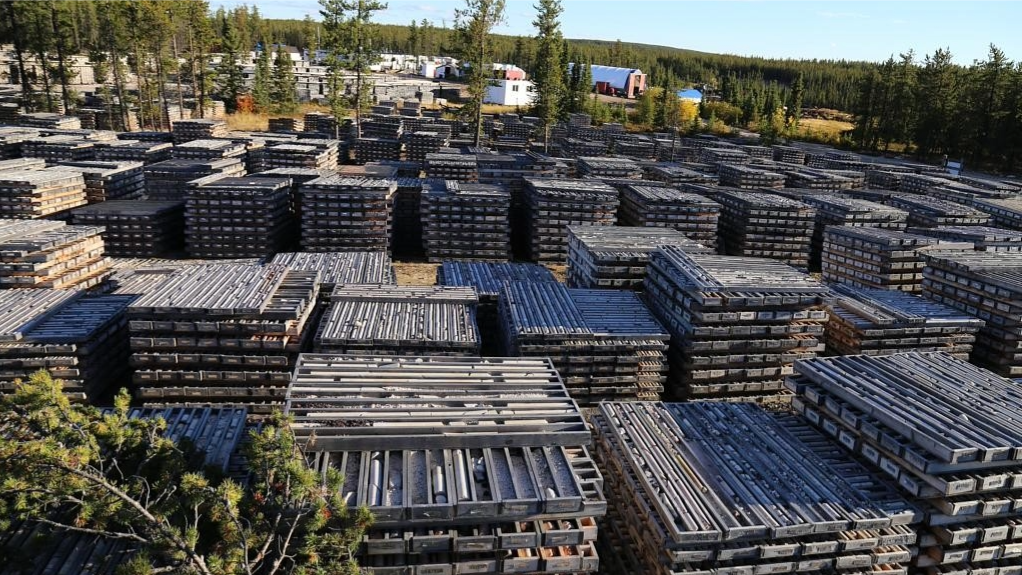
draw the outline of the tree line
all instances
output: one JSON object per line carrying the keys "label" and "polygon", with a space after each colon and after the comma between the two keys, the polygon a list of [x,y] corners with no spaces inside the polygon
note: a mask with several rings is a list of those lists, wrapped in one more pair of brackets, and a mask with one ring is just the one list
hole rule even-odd
{"label": "tree line", "polygon": [[[185,107],[186,93],[195,103],[195,115],[204,118],[214,97],[223,101],[228,113],[243,108],[285,114],[297,111],[298,97],[289,55],[274,46],[289,45],[304,49],[324,48],[346,57],[326,60],[333,82],[348,72],[356,77],[354,88],[331,91],[330,106],[340,115],[356,101],[365,104],[368,80],[362,78],[376,56],[375,26],[371,22],[372,14],[386,5],[370,0],[322,0],[322,23],[308,18],[298,21],[264,19],[255,5],[211,11],[208,0],[98,0],[86,2],[7,0],[0,2],[0,42],[13,44],[16,60],[12,73],[20,86],[22,105],[29,111],[72,111],[81,98],[71,87],[77,83],[70,65],[71,56],[86,55],[95,73],[98,95],[106,105],[111,126],[127,130],[129,109],[135,108],[142,128],[159,129],[167,127],[169,106]],[[247,88],[240,62],[243,56],[258,49],[253,86]]]}
{"label": "tree line", "polygon": [[938,49],[918,60],[915,52],[910,51],[872,67],[859,81],[856,92],[854,141],[862,148],[875,151],[902,150],[926,159],[961,159],[973,167],[1017,171],[1022,154],[1022,63],[1012,62],[997,46],[991,45],[986,59],[964,66],[954,64],[950,50]]}
{"label": "tree line", "polygon": [[[565,39],[569,61],[583,60],[592,64],[639,68],[649,75],[650,85],[665,86],[672,84],[707,85],[719,89],[727,77],[739,91],[764,90],[773,82],[781,92],[780,98],[787,99],[790,88],[798,76],[802,75],[804,104],[808,108],[829,108],[847,111],[855,104],[855,89],[860,78],[872,68],[872,63],[854,61],[777,59],[706,53],[691,50],[626,42],[579,39]],[[378,24],[380,51],[435,56],[459,56],[461,43],[454,21],[449,28],[424,19],[404,25]],[[311,20],[261,20],[255,8],[240,6],[231,12],[239,19],[239,28],[254,19],[258,20],[270,36],[300,49],[314,50],[321,47],[323,34],[318,22]],[[543,40],[537,36],[519,36],[490,34],[489,46],[496,61],[516,64],[534,76],[541,54]]]}

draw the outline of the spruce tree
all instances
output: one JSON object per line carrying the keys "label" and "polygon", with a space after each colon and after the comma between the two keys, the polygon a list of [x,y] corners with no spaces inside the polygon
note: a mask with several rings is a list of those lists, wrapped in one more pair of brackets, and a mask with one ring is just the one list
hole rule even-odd
{"label": "spruce tree", "polygon": [[406,49],[408,53],[416,57],[416,64],[418,64],[417,58],[421,53],[421,39],[417,22],[413,18],[408,28],[408,38],[406,46]]}
{"label": "spruce tree", "polygon": [[491,79],[493,61],[490,35],[494,26],[503,21],[504,16],[505,0],[466,0],[465,8],[456,10],[456,26],[462,63],[468,65],[467,76],[469,100],[462,108],[462,115],[471,119],[475,125],[474,146],[481,146],[482,130],[482,104]]}
{"label": "spruce tree", "polygon": [[669,79],[669,83],[661,89],[656,107],[655,122],[658,127],[665,129],[669,128],[676,129],[679,121],[679,100],[677,94],[677,86],[672,79]]}
{"label": "spruce tree", "polygon": [[221,21],[222,46],[223,58],[216,70],[218,89],[218,95],[225,101],[225,108],[228,113],[233,113],[237,111],[238,98],[245,90],[243,71],[238,61],[241,50],[238,35],[233,22],[224,16]]}
{"label": "spruce tree", "polygon": [[278,44],[274,64],[271,89],[271,100],[274,113],[281,114],[292,114],[298,111],[298,97],[292,61],[287,51],[283,45]]}
{"label": "spruce tree", "polygon": [[209,7],[207,0],[188,0],[185,4],[184,22],[188,30],[188,62],[193,91],[193,95],[196,99],[196,107],[200,118],[204,118],[207,106],[208,96],[214,89],[213,79],[207,72],[209,53],[213,35],[213,31],[208,17]]}
{"label": "spruce tree", "polygon": [[341,0],[340,4],[350,15],[342,26],[348,48],[349,56],[346,62],[349,69],[355,73],[353,89],[352,106],[355,112],[356,135],[361,138],[361,113],[371,102],[372,82],[370,78],[370,67],[379,60],[378,42],[376,38],[376,26],[372,23],[373,13],[386,9],[387,5],[376,0]]}
{"label": "spruce tree", "polygon": [[785,113],[785,124],[794,128],[798,126],[802,109],[804,94],[804,74],[799,72],[792,83]]}
{"label": "spruce tree", "polygon": [[327,100],[331,112],[336,119],[334,137],[339,138],[341,119],[346,116],[348,108],[348,102],[345,92],[345,74],[346,66],[344,59],[346,52],[346,43],[344,31],[345,15],[345,8],[343,0],[319,0],[323,31],[322,44],[323,48],[326,52],[325,61],[327,68],[328,91]]}
{"label": "spruce tree", "polygon": [[592,62],[587,58],[582,64],[580,69],[579,82],[577,88],[577,98],[581,104],[580,107],[584,108],[584,103],[588,100],[588,96],[593,92],[593,79],[591,66]]}
{"label": "spruce tree", "polygon": [[551,124],[555,123],[560,114],[560,104],[563,98],[564,86],[564,75],[561,66],[561,50],[563,38],[560,28],[559,17],[563,10],[560,0],[541,0],[537,6],[538,14],[533,23],[537,31],[538,47],[533,75],[536,97],[535,104],[536,114],[541,120],[544,130],[544,146],[548,151],[549,128]]}
{"label": "spruce tree", "polygon": [[256,59],[255,65],[253,86],[252,93],[256,108],[260,111],[265,111],[269,109],[272,101],[271,90],[272,76],[270,58],[270,48],[264,41],[260,47],[260,51]]}

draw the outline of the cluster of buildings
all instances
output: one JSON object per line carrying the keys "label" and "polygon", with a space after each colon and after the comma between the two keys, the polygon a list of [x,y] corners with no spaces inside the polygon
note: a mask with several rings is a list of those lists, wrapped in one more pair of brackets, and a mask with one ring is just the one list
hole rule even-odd
{"label": "cluster of buildings", "polygon": [[[396,93],[388,89],[383,96],[431,99],[438,84],[445,80],[459,80],[464,72],[458,59],[451,57],[384,53],[380,55],[379,62],[370,67],[371,72],[378,74],[404,74],[407,88]],[[299,99],[303,101],[317,101],[329,95],[329,79],[325,50],[300,50],[295,47],[275,44],[267,47],[271,52],[271,66],[277,51],[285,51],[292,63]],[[531,105],[535,97],[534,86],[523,69],[513,64],[494,63],[491,84],[486,92],[485,103],[523,107]],[[593,89],[598,93],[631,98],[640,97],[647,87],[647,75],[637,69],[592,65]],[[69,56],[71,83],[85,93],[98,89],[93,66],[86,55]],[[5,84],[18,84],[20,80],[13,46],[5,45],[0,48],[0,70]],[[262,47],[246,53],[239,59],[247,86],[254,85],[257,58]],[[36,57],[28,55],[26,61],[26,72],[30,79],[41,77],[42,67]],[[210,67],[216,67],[222,60],[222,55],[216,54],[210,58]],[[401,83],[391,76],[385,78],[381,76],[377,83]],[[422,81],[407,83],[409,76],[418,76]],[[128,86],[134,85],[135,79],[129,75]]]}

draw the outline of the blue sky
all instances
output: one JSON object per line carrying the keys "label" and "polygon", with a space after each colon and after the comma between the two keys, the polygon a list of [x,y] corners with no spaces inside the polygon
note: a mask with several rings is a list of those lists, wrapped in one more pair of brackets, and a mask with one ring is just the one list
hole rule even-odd
{"label": "blue sky", "polygon": [[[931,53],[938,47],[949,47],[959,64],[985,59],[990,42],[998,45],[1012,60],[1022,60],[1022,2],[1002,1],[805,1],[731,0],[709,1],[650,0],[563,0],[562,27],[567,37],[625,41],[664,45],[710,52],[785,58],[819,58],[879,61],[913,48],[918,54]],[[389,6],[376,20],[386,23],[405,24],[425,18],[439,25],[452,26],[454,9],[464,6],[464,0],[389,0]],[[307,14],[319,18],[317,0],[212,0],[212,6],[256,5],[267,18],[302,18]],[[534,16],[533,0],[507,0],[506,23],[495,30],[499,33],[533,35],[531,23]]]}

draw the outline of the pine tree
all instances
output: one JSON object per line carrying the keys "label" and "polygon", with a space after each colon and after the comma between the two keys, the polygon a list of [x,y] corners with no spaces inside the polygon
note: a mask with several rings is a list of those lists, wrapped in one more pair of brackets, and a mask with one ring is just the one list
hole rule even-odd
{"label": "pine tree", "polygon": [[28,41],[26,37],[26,29],[24,25],[23,10],[24,3],[2,2],[0,8],[3,12],[3,23],[6,27],[5,32],[6,36],[11,39],[14,46],[18,72],[18,82],[21,92],[21,105],[32,111],[33,95],[32,82],[29,80],[25,64],[25,54],[28,50]]}
{"label": "pine tree", "polygon": [[741,120],[743,124],[748,125],[757,123],[760,115],[760,105],[758,92],[754,91],[751,91],[747,93],[742,105],[742,116]]}
{"label": "pine tree", "polygon": [[676,129],[678,125],[680,109],[677,93],[677,85],[669,78],[669,83],[661,89],[657,103],[655,118],[655,126],[665,129],[669,128]]}
{"label": "pine tree", "polygon": [[323,31],[322,44],[326,53],[325,62],[327,66],[329,92],[327,98],[328,104],[332,114],[337,119],[334,137],[339,139],[340,120],[346,116],[348,108],[348,102],[345,92],[345,75],[346,65],[343,57],[346,50],[345,25],[345,4],[340,0],[319,0]]}
{"label": "pine tree", "polygon": [[260,46],[260,50],[255,63],[254,77],[252,93],[256,108],[261,111],[265,111],[269,109],[273,100],[271,96],[272,76],[270,60],[270,47],[263,41]]}
{"label": "pine tree", "polygon": [[544,128],[544,145],[548,152],[549,127],[560,117],[560,104],[563,99],[564,88],[561,52],[563,38],[558,17],[564,11],[559,0],[541,0],[537,6],[538,14],[533,23],[537,31],[538,49],[533,74],[536,97],[535,104],[536,114],[540,119]]}
{"label": "pine tree", "polygon": [[982,162],[1000,147],[998,128],[1007,118],[1009,113],[1004,104],[1009,92],[1011,71],[1014,67],[1003,52],[993,44],[989,45],[988,59],[974,66],[967,104],[968,108],[964,113],[968,119],[966,126],[973,129],[966,136],[971,158],[977,162]]}
{"label": "pine tree", "polygon": [[798,126],[802,109],[804,94],[804,74],[800,71],[796,76],[792,84],[785,112],[785,124],[795,129]]}
{"label": "pine tree", "polygon": [[243,71],[239,61],[241,50],[237,33],[233,21],[223,16],[221,20],[222,50],[222,59],[216,70],[219,97],[225,101],[225,108],[228,113],[233,113],[237,112],[238,98],[245,90]]}
{"label": "pine tree", "polygon": [[55,112],[56,108],[51,87],[51,80],[53,69],[49,61],[49,52],[52,47],[52,27],[49,21],[49,16],[43,3],[18,3],[24,6],[25,24],[28,28],[27,35],[31,49],[41,69],[36,80],[42,80],[43,92],[42,96],[44,109],[48,112]]}
{"label": "pine tree", "polygon": [[762,117],[769,118],[773,117],[774,113],[779,109],[780,103],[777,93],[777,86],[775,82],[771,82],[766,88],[762,111]]}
{"label": "pine tree", "polygon": [[473,119],[475,125],[474,146],[480,146],[482,135],[482,105],[490,79],[493,61],[490,35],[494,26],[503,21],[504,16],[505,0],[466,0],[465,8],[456,10],[455,19],[462,62],[468,66],[468,83],[469,100],[462,109],[462,115]]}
{"label": "pine tree", "polygon": [[580,102],[585,102],[593,91],[593,79],[591,66],[592,62],[587,60],[581,65],[579,81],[577,88],[578,92],[577,96]]}
{"label": "pine tree", "polygon": [[376,27],[372,21],[373,13],[386,9],[387,5],[376,0],[341,0],[340,4],[344,10],[351,13],[343,25],[343,32],[350,55],[346,62],[348,68],[356,73],[353,88],[352,108],[355,112],[356,137],[361,137],[361,112],[371,104],[372,83],[370,79],[370,67],[379,59],[378,43],[374,46]]}
{"label": "pine tree", "polygon": [[638,124],[648,127],[654,126],[656,122],[658,102],[660,96],[663,88],[655,87],[646,90],[636,103],[635,120]]}
{"label": "pine tree", "polygon": [[569,77],[566,111],[570,113],[581,113],[585,112],[589,106],[589,96],[592,91],[592,76],[590,64],[584,57],[579,56],[571,67]]}
{"label": "pine tree", "polygon": [[72,106],[72,102],[70,85],[72,78],[70,78],[68,60],[71,40],[68,36],[72,30],[72,26],[66,3],[60,3],[48,0],[47,5],[49,13],[54,45],[58,58],[57,76],[61,87],[61,97],[65,113],[70,113]]}
{"label": "pine tree", "polygon": [[419,33],[419,29],[416,21],[412,20],[408,28],[408,40],[406,45],[406,49],[408,53],[416,57],[416,65],[418,62],[417,58],[421,53],[422,39]]}
{"label": "pine tree", "polygon": [[294,114],[298,109],[298,97],[292,61],[286,49],[283,45],[278,44],[275,57],[270,96],[274,113],[281,114]]}
{"label": "pine tree", "polygon": [[125,32],[125,6],[122,1],[106,3],[103,10],[98,12],[98,35],[100,42],[97,47],[99,52],[105,55],[109,55],[110,77],[113,82],[112,90],[118,99],[120,112],[119,122],[110,122],[112,126],[119,126],[126,131],[130,128],[129,115],[129,105],[126,84],[127,68],[124,62],[124,57],[130,49],[128,39]]}
{"label": "pine tree", "polygon": [[953,63],[950,51],[943,49],[937,49],[932,56],[925,56],[923,68],[919,71],[916,100],[919,110],[914,139],[918,146],[919,153],[924,157],[930,157],[940,154],[952,155],[958,152],[956,109],[960,93],[959,70]]}
{"label": "pine tree", "polygon": [[203,458],[184,442],[177,444],[167,437],[167,422],[160,418],[134,418],[129,415],[130,397],[124,389],[114,399],[114,407],[107,412],[82,404],[73,404],[62,391],[61,382],[40,371],[27,382],[15,382],[14,393],[0,398],[0,483],[0,529],[14,520],[43,524],[57,533],[84,533],[104,547],[119,539],[139,550],[117,573],[185,573],[201,575],[282,575],[299,572],[314,575],[357,575],[353,553],[373,519],[365,507],[350,511],[341,497],[341,472],[332,469],[324,475],[308,466],[305,452],[284,417],[277,413],[249,435],[244,459],[248,476],[247,486],[203,468]]}
{"label": "pine tree", "polygon": [[435,56],[436,48],[434,41],[434,32],[433,27],[429,20],[423,18],[420,23],[419,29],[420,31],[422,51],[424,56]]}
{"label": "pine tree", "polygon": [[559,119],[565,119],[569,113],[574,112],[573,107],[574,83],[573,75],[576,71],[572,68],[567,41],[564,40],[561,47],[560,54],[559,70],[562,78],[561,82],[564,87],[559,105],[560,115]]}
{"label": "pine tree", "polygon": [[214,88],[213,78],[207,73],[208,59],[213,33],[208,16],[209,8],[207,0],[187,0],[182,7],[183,11],[182,18],[187,34],[187,53],[188,76],[192,85],[192,92],[196,100],[198,117],[205,117],[205,113],[208,103],[208,95]]}

